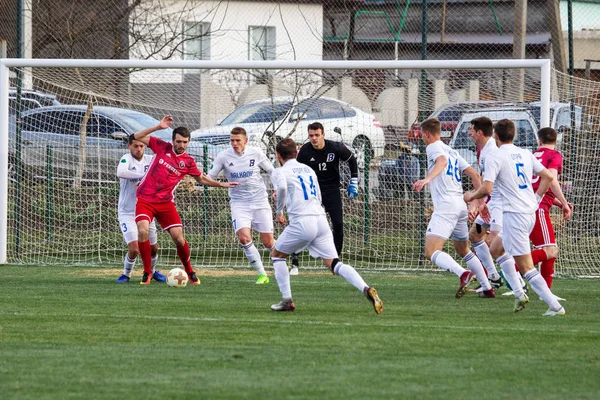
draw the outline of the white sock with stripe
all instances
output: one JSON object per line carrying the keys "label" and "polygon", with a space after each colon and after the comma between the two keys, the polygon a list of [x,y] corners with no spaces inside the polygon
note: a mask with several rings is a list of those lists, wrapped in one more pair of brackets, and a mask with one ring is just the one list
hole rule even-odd
{"label": "white sock with stripe", "polygon": [[490,252],[489,247],[485,241],[483,240],[472,244],[476,254],[487,271],[489,279],[498,280],[500,277],[498,273],[493,259]]}
{"label": "white sock with stripe", "polygon": [[259,275],[262,274],[266,274],[258,249],[254,245],[252,241],[247,244],[243,245],[242,246],[245,254],[251,266],[257,271]]}
{"label": "white sock with stripe", "polygon": [[546,282],[540,274],[537,269],[534,268],[526,273],[525,277],[531,286],[532,288],[553,311],[558,311],[562,307],[556,298],[548,287]]}
{"label": "white sock with stripe", "polygon": [[469,251],[469,253],[463,257],[464,262],[466,263],[470,271],[474,273],[482,287],[486,291],[491,289],[491,286],[482,264],[475,254]]}
{"label": "white sock with stripe", "polygon": [[290,283],[290,278],[288,269],[285,258],[272,258],[274,270],[274,274],[281,293],[284,300],[285,299],[291,299],[292,295]]}
{"label": "white sock with stripe", "polygon": [[519,297],[523,292],[523,286],[520,282],[520,275],[515,269],[515,261],[513,257],[506,253],[496,260],[501,267],[505,278],[512,289],[515,297]]}
{"label": "white sock with stripe", "polygon": [[129,277],[131,277],[132,273],[133,270],[136,262],[136,258],[135,257],[132,261],[127,254],[124,260],[124,270],[123,274]]}
{"label": "white sock with stripe", "polygon": [[333,270],[335,274],[341,276],[358,289],[362,293],[365,287],[369,287],[357,271],[351,266],[343,263],[340,261],[334,266]]}
{"label": "white sock with stripe", "polygon": [[443,251],[437,250],[432,254],[431,260],[434,264],[443,269],[451,272],[455,274],[460,278],[466,270],[462,267],[449,255]]}

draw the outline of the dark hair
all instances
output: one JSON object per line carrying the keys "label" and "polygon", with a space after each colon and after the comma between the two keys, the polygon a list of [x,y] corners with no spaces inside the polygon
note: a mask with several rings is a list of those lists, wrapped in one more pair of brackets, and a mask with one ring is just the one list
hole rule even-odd
{"label": "dark hair", "polygon": [[283,160],[291,159],[296,157],[297,153],[297,146],[294,140],[290,138],[285,138],[278,142],[276,146],[276,150]]}
{"label": "dark hair", "polygon": [[242,135],[247,136],[247,134],[246,130],[242,127],[235,127],[231,130],[230,134],[235,135],[241,134]]}
{"label": "dark hair", "polygon": [[558,134],[557,134],[556,130],[550,127],[547,127],[540,129],[537,134],[539,139],[540,140],[542,144],[554,144],[556,143]]}
{"label": "dark hair", "polygon": [[440,122],[436,117],[427,119],[420,124],[421,128],[422,131],[426,131],[435,136],[439,136],[441,131],[440,126]]}
{"label": "dark hair", "polygon": [[507,119],[502,119],[497,122],[494,126],[494,130],[497,135],[500,142],[505,143],[510,143],[514,140],[515,134],[515,125],[511,120]]}
{"label": "dark hair", "polygon": [[131,145],[132,144],[134,140],[138,140],[136,139],[135,138],[135,134],[132,134],[128,136],[128,140],[127,141],[128,145]]}
{"label": "dark hair", "polygon": [[178,127],[174,129],[172,134],[172,138],[174,141],[177,134],[185,138],[190,138],[190,133],[187,127]]}
{"label": "dark hair", "polygon": [[493,128],[493,123],[491,119],[484,116],[483,116],[472,119],[470,122],[473,127],[475,131],[481,130],[485,137],[492,137],[494,129]]}
{"label": "dark hair", "polygon": [[314,122],[308,125],[308,130],[316,130],[320,129],[324,134],[324,129],[323,125],[319,122]]}

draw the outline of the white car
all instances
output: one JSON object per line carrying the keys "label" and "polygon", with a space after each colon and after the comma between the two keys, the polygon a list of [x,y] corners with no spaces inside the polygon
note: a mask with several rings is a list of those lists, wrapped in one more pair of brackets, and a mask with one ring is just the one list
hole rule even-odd
{"label": "white car", "polygon": [[468,133],[471,125],[470,121],[476,118],[484,116],[490,118],[495,123],[502,119],[509,119],[513,121],[516,129],[515,136],[513,143],[517,146],[533,151],[537,146],[537,125],[531,112],[527,111],[511,111],[513,110],[497,111],[485,111],[469,113],[464,114],[457,125],[455,132],[449,146],[456,150],[474,169],[478,171],[477,149]]}
{"label": "white car", "polygon": [[374,116],[339,100],[325,97],[300,99],[291,97],[278,97],[255,101],[238,108],[215,126],[196,130],[191,133],[192,142],[197,141],[217,146],[229,143],[229,133],[235,126],[240,126],[247,130],[249,145],[262,148],[266,154],[273,156],[273,147],[276,142],[289,135],[300,145],[308,140],[308,125],[313,122],[321,122],[325,129],[325,137],[330,140],[341,141],[352,147],[356,153],[360,164],[363,153],[368,150],[371,158],[381,157],[384,151],[385,141],[383,129]]}

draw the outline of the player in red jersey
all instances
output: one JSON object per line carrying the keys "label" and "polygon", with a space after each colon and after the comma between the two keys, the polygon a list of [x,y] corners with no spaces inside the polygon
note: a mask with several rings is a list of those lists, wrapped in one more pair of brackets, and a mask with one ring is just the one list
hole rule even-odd
{"label": "player in red jersey", "polygon": [[[552,128],[543,128],[538,131],[538,141],[540,146],[533,154],[542,164],[546,168],[552,173],[555,178],[555,184],[551,186],[539,203],[539,207],[536,213],[536,220],[534,228],[530,235],[530,239],[535,249],[531,253],[534,265],[536,265],[541,262],[540,273],[547,283],[548,287],[551,288],[554,272],[554,264],[558,253],[553,226],[550,218],[549,211],[553,204],[563,206],[556,198],[555,194],[561,191],[557,178],[562,172],[562,167],[563,159],[561,153],[555,149],[557,138],[557,132]],[[534,192],[538,190],[540,178],[535,175],[532,180],[532,184]],[[567,221],[570,217],[571,213],[564,211],[563,216]]]}
{"label": "player in red jersey", "polygon": [[218,182],[201,173],[198,169],[193,158],[185,152],[190,140],[190,134],[188,128],[182,127],[173,129],[172,144],[157,138],[147,136],[153,132],[171,127],[174,119],[168,114],[162,119],[158,125],[142,129],[134,134],[134,138],[148,146],[156,154],[144,178],[141,182],[136,192],[137,200],[135,218],[138,229],[138,241],[140,254],[144,265],[144,272],[141,284],[150,284],[152,278],[151,249],[149,238],[149,224],[155,217],[163,229],[168,231],[176,245],[178,255],[189,277],[191,284],[200,284],[199,280],[191,266],[189,246],[184,236],[180,217],[175,207],[173,193],[180,181],[188,174],[194,177],[198,183],[208,186],[229,188],[240,184],[236,182]]}

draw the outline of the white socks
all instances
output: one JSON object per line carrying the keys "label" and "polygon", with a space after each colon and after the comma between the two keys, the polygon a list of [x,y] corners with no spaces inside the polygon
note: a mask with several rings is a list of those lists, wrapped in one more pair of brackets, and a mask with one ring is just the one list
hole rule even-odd
{"label": "white socks", "polygon": [[158,254],[154,255],[151,260],[152,271],[155,272],[155,268],[157,264],[158,260]]}
{"label": "white socks", "polygon": [[541,297],[544,302],[546,302],[552,311],[558,311],[562,307],[556,298],[548,287],[546,282],[537,270],[534,268],[526,273],[525,277],[531,286],[534,291]]}
{"label": "white socks", "polygon": [[515,261],[513,257],[506,253],[496,260],[501,267],[505,278],[512,289],[515,297],[518,298],[523,294],[523,290],[524,282],[522,283],[522,279],[518,273],[515,268]]}
{"label": "white socks", "polygon": [[289,273],[285,258],[272,258],[274,270],[274,274],[283,298],[284,299],[292,299],[292,294],[291,290]]}
{"label": "white socks", "polygon": [[451,272],[455,274],[460,278],[466,270],[459,265],[451,256],[444,252],[437,250],[432,254],[431,261],[439,267],[443,269]]}
{"label": "white socks", "polygon": [[369,286],[366,283],[358,273],[351,265],[344,264],[340,261],[334,266],[333,265],[333,270],[335,274],[341,276],[358,289],[362,293],[365,288]]}
{"label": "white socks", "polygon": [[251,266],[257,271],[259,275],[262,274],[266,274],[260,255],[257,249],[254,245],[252,241],[247,244],[243,245],[242,246],[245,254]]}
{"label": "white socks", "polygon": [[482,264],[475,254],[469,251],[467,255],[463,259],[470,271],[474,273],[482,287],[483,290],[487,291],[491,289],[491,286]]}
{"label": "white socks", "polygon": [[127,254],[124,261],[124,270],[123,274],[127,276],[127,277],[131,277],[133,269],[135,265],[136,261],[136,259],[131,260],[128,256]]}
{"label": "white socks", "polygon": [[490,252],[489,247],[484,240],[478,241],[480,242],[473,243],[473,247],[477,256],[487,271],[489,279],[497,280],[500,277],[497,271],[492,257]]}

